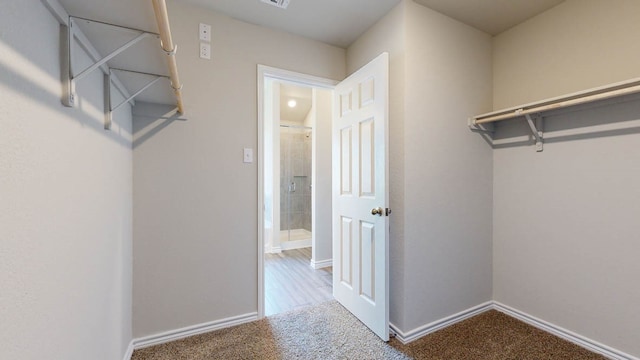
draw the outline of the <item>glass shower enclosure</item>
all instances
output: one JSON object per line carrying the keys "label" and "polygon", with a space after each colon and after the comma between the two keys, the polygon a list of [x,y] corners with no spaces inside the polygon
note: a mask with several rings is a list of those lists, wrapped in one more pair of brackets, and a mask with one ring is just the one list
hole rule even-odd
{"label": "glass shower enclosure", "polygon": [[280,243],[283,250],[311,246],[312,218],[311,184],[312,158],[312,128],[304,126],[280,125]]}

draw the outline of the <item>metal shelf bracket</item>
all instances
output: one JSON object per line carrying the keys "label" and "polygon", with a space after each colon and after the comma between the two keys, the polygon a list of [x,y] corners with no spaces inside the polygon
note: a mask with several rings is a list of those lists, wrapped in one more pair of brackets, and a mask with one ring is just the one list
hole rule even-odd
{"label": "metal shelf bracket", "polygon": [[[104,75],[104,92],[105,100],[104,98],[105,110],[105,120],[104,127],[107,131],[111,129],[112,121],[112,113],[125,104],[129,102],[153,85],[160,80],[164,78],[168,79],[169,77],[165,75],[143,72],[121,69],[111,68],[108,73]],[[113,105],[111,90],[112,78],[111,70],[119,71],[150,76],[154,78],[147,83],[133,94],[118,104],[114,106]]]}
{"label": "metal shelf bracket", "polygon": [[[58,0],[42,0],[43,4],[60,24],[62,32],[61,51],[62,85],[63,89],[61,103],[67,107],[73,107],[77,104],[76,83],[97,69],[103,71],[104,109],[104,129],[111,129],[112,113],[128,102],[135,106],[134,98],[157,82],[162,78],[168,78],[177,100],[177,112],[183,115],[184,111],[181,90],[183,85],[179,82],[175,54],[178,46],[172,42],[167,11],[165,0],[152,0],[155,14],[160,33],[155,33],[131,27],[121,26],[97,20],[73,16],[68,13]],[[137,72],[137,73],[153,76],[154,80],[149,81],[132,96],[116,74],[112,74],[112,70],[136,72],[122,69],[111,68],[107,62],[147,37],[154,37],[160,40],[161,47],[168,57],[169,69],[170,76],[150,73]],[[101,55],[77,24],[79,23],[98,24],[133,33],[133,38],[106,56]],[[78,45],[93,63],[85,69],[78,70],[74,61]],[[112,101],[114,97],[111,91],[112,87],[121,94],[124,101],[114,106]]]}
{"label": "metal shelf bracket", "polygon": [[543,140],[544,142],[543,131],[544,121],[542,116],[539,114],[534,114],[533,116],[530,114],[526,114],[524,115],[531,130],[533,134],[535,140],[536,152],[543,152]]}
{"label": "metal shelf bracket", "polygon": [[[69,16],[67,24],[64,28],[66,41],[62,61],[65,68],[64,75],[64,83],[65,94],[63,97],[63,104],[68,107],[74,107],[76,100],[76,82],[82,79],[95,70],[102,67],[110,60],[129,48],[146,38],[152,36],[156,37],[159,35],[139,30],[139,34],[134,38],[102,58],[97,60],[90,66],[82,70],[75,76],[74,66],[73,62],[75,49],[74,50],[75,24],[74,17]],[[110,24],[105,24],[113,27],[131,30],[132,29]]]}
{"label": "metal shelf bracket", "polygon": [[69,107],[73,107],[75,103],[75,83],[72,78],[72,64],[71,59],[73,56],[73,41],[74,37],[73,28],[70,22],[61,26],[64,34],[61,46],[63,46],[62,52],[62,69],[65,69],[62,72],[63,92],[62,101],[63,105]]}

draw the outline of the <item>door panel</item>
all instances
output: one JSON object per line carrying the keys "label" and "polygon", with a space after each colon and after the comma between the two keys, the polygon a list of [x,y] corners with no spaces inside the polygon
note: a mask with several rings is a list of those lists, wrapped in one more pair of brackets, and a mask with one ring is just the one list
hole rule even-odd
{"label": "door panel", "polygon": [[363,271],[360,272],[360,295],[371,302],[374,305],[376,301],[375,294],[375,224],[368,222],[361,221],[360,238],[360,260]]}
{"label": "door panel", "polygon": [[352,237],[352,219],[341,217],[341,223],[340,256],[341,260],[340,262],[341,266],[340,271],[341,277],[340,279],[342,284],[352,288],[352,277],[351,273],[352,265]]}
{"label": "door panel", "polygon": [[360,187],[360,196],[362,197],[375,198],[375,154],[374,131],[374,118],[370,118],[360,122],[360,165],[359,169]]}
{"label": "door panel", "polygon": [[341,172],[341,187],[340,185],[342,195],[351,195],[352,187],[352,136],[351,137],[352,129],[347,127],[346,129],[342,129],[340,139],[340,149],[341,159],[340,164]]}
{"label": "door panel", "polygon": [[389,332],[388,275],[388,218],[385,210],[388,206],[388,54],[384,53],[340,83],[335,90],[334,98],[337,105],[334,109],[333,124],[333,162],[335,171],[333,175],[333,204],[334,277],[333,281],[335,298],[383,340],[387,341]]}

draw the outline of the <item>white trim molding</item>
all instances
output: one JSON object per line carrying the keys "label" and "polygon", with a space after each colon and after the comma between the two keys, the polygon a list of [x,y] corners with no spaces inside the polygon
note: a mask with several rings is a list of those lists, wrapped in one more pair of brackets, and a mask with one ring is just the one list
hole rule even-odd
{"label": "white trim molding", "polygon": [[640,360],[639,358],[633,356],[595,341],[553,324],[537,318],[528,314],[505,305],[498,302],[494,301],[493,306],[494,309],[524,322],[535,327],[552,334],[586,349],[604,356],[611,359],[620,360]]}
{"label": "white trim molding", "polygon": [[304,248],[308,248],[312,246],[311,239],[309,238],[310,239],[298,240],[294,240],[283,242],[280,243],[280,247],[282,251],[289,250]]}
{"label": "white trim molding", "polygon": [[396,334],[396,338],[403,344],[406,344],[424,336],[457,323],[466,319],[487,311],[493,309],[493,302],[489,301],[458,313],[430,323],[406,332],[401,331],[397,326],[390,324],[391,330]]}
{"label": "white trim molding", "polygon": [[135,339],[132,341],[134,349],[139,349],[165,343],[176,340],[217,330],[246,323],[257,320],[257,313],[255,312],[227,318],[182,328]]}
{"label": "white trim molding", "polygon": [[[264,111],[265,107],[264,100],[264,89],[267,78],[281,82],[332,90],[339,81],[315,76],[258,64],[257,69],[258,130],[258,154],[257,158],[258,174],[258,207],[257,211],[258,221],[258,240],[257,244],[258,248],[258,284],[257,288],[258,294],[258,319],[264,318],[265,299],[264,292],[264,263],[265,241],[265,220],[264,213],[265,209],[264,190],[265,183],[264,174],[264,146]],[[271,252],[279,252],[283,250],[279,248],[271,248]]]}
{"label": "white trim molding", "polygon": [[319,269],[329,267],[331,267],[333,263],[333,261],[332,259],[328,259],[316,261],[313,259],[311,259],[310,264],[311,267],[316,270]]}
{"label": "white trim molding", "polygon": [[267,250],[265,250],[265,253],[277,254],[282,252],[282,248],[279,246],[275,247],[271,247]]}
{"label": "white trim molding", "polygon": [[[401,343],[406,344],[437,331],[489,310],[496,310],[563,339],[613,360],[640,360],[640,359],[553,324],[537,318],[528,314],[495,301],[490,301],[430,323],[407,332],[401,331],[397,326],[390,324],[391,331]],[[139,349],[221,329],[257,320],[257,312],[246,314],[165,332],[132,340],[123,359],[130,360],[134,349]]]}
{"label": "white trim molding", "polygon": [[129,342],[127,349],[123,358],[123,360],[130,360],[133,354],[134,348],[133,340]]}
{"label": "white trim molding", "polygon": [[458,313],[430,323],[407,332],[401,331],[397,326],[390,324],[391,331],[396,334],[396,337],[401,343],[406,344],[424,336],[489,310],[495,310],[517,319],[537,328],[568,341],[586,349],[614,360],[640,360],[640,358],[633,356],[558,326],[503,304],[496,301],[490,301],[468,309]]}

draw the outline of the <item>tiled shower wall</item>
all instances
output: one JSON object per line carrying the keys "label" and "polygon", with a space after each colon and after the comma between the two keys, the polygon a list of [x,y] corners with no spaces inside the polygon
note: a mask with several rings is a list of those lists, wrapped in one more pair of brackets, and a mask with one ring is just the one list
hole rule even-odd
{"label": "tiled shower wall", "polygon": [[[292,229],[305,229],[311,232],[311,218],[312,214],[311,199],[311,175],[312,147],[311,130],[303,129],[281,128],[280,175],[280,214],[281,230]],[[289,189],[292,182],[295,183],[295,192],[290,192]]]}

